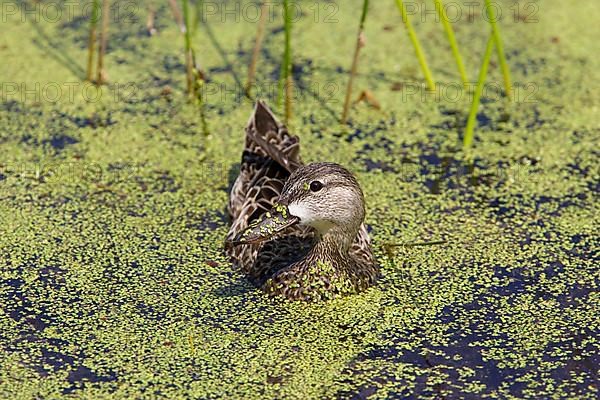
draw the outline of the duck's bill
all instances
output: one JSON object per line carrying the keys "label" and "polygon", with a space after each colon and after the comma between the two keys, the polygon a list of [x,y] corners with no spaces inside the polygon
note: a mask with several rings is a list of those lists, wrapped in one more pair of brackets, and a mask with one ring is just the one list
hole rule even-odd
{"label": "duck's bill", "polygon": [[236,236],[232,241],[233,245],[258,243],[269,239],[285,229],[298,223],[299,222],[299,218],[290,214],[288,208],[282,205],[276,204],[270,211],[261,215],[261,217],[255,220],[243,231]]}

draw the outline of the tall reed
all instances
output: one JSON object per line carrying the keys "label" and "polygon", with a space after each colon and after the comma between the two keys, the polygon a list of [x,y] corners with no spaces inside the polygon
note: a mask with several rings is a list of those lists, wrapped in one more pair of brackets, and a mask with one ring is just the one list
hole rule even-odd
{"label": "tall reed", "polygon": [[195,90],[196,84],[194,74],[194,63],[193,59],[190,29],[190,24],[189,1],[187,0],[183,0],[183,12],[184,34],[185,51],[186,73],[186,84],[188,96],[192,98],[196,96],[196,92]]}
{"label": "tall reed", "polygon": [[156,30],[155,23],[156,13],[154,7],[151,5],[149,5],[147,11],[146,29],[149,36],[154,36],[157,32],[157,28]]}
{"label": "tall reed", "polygon": [[401,14],[402,18],[407,30],[409,37],[412,43],[418,60],[426,81],[429,90],[434,91],[435,89],[435,84],[421,47],[415,32],[413,28],[405,6],[403,0],[396,0],[396,4]]}
{"label": "tall reed", "polygon": [[110,0],[103,0],[102,17],[102,26],[100,46],[98,55],[97,72],[97,84],[99,85],[103,84],[107,82],[107,74],[105,70],[104,63],[104,59],[106,52],[108,40],[108,30],[110,18]]}
{"label": "tall reed", "polygon": [[173,14],[173,16],[181,32],[184,33],[186,28],[185,29],[185,24],[182,16],[177,5],[177,4],[176,0],[169,0],[169,5]]}
{"label": "tall reed", "polygon": [[264,36],[264,32],[266,27],[267,18],[269,10],[268,9],[267,3],[263,1],[260,8],[260,17],[258,23],[257,31],[251,60],[248,70],[248,75],[245,89],[247,96],[251,96],[251,91],[255,81],[256,67],[260,53]]}
{"label": "tall reed", "polygon": [[475,123],[476,123],[476,118],[480,103],[480,99],[487,75],[488,67],[495,43],[495,39],[493,33],[491,33],[487,43],[486,49],[483,57],[480,69],[476,88],[474,93],[466,126],[463,138],[463,146],[465,149],[471,146],[473,140]]}
{"label": "tall reed", "polygon": [[446,14],[442,0],[434,0],[435,4],[436,11],[441,20],[443,25],[454,57],[456,62],[459,74],[465,88],[469,87],[468,86],[468,80],[462,58],[460,54],[458,46],[452,26]]}
{"label": "tall reed", "polygon": [[351,99],[353,82],[357,71],[359,56],[360,49],[364,46],[364,34],[363,34],[365,22],[368,10],[369,0],[364,0],[357,38],[355,48],[351,69],[345,97],[344,105],[341,122],[344,124],[347,120],[349,107]]}
{"label": "tall reed", "polygon": [[512,92],[512,85],[511,81],[510,72],[505,56],[503,43],[500,34],[496,19],[497,18],[493,7],[490,0],[485,0],[486,12],[490,23],[500,65],[503,76],[505,89],[505,95],[510,99]]}
{"label": "tall reed", "polygon": [[291,72],[292,65],[291,60],[291,40],[292,18],[290,10],[289,1],[287,0],[283,0],[283,13],[285,37],[285,46],[281,69],[279,84],[279,93],[278,104],[281,105],[282,100],[285,99],[285,119],[286,123],[290,120],[292,112],[292,96],[293,84]]}
{"label": "tall reed", "polygon": [[94,0],[92,4],[92,12],[90,18],[90,27],[88,43],[88,55],[87,66],[86,79],[91,82],[93,81],[93,67],[95,48],[97,37],[97,24],[99,17],[99,6],[100,8],[99,0]]}
{"label": "tall reed", "polygon": [[178,24],[183,24],[181,29],[184,37],[184,43],[186,67],[186,77],[187,93],[191,102],[197,102],[200,114],[200,118],[203,134],[206,136],[210,134],[205,114],[203,95],[203,89],[205,76],[197,65],[196,62],[192,38],[197,30],[197,26],[202,19],[200,15],[202,4],[197,5],[196,11],[194,14],[193,23],[191,17],[189,0],[182,0],[183,16],[179,13],[176,2],[172,0],[171,5],[175,19]]}

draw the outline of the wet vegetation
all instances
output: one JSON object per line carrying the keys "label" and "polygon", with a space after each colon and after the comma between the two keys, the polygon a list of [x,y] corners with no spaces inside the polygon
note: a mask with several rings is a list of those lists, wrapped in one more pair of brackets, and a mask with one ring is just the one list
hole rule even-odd
{"label": "wet vegetation", "polygon": [[[303,14],[292,20],[290,73],[294,88],[290,125],[300,138],[303,161],[336,161],[354,170],[366,195],[368,225],[382,270],[382,281],[365,293],[314,304],[269,300],[232,266],[221,251],[228,224],[225,206],[243,149],[243,128],[252,109],[243,78],[258,50],[252,95],[276,105],[286,36],[281,6],[266,23],[260,46],[256,46],[259,19],[236,19],[206,8],[190,39],[204,71],[201,114],[197,101],[189,102],[185,40],[168,1],[153,1],[130,10],[126,1],[111,1],[110,34],[103,63],[111,78],[101,87],[85,81],[91,18],[78,12],[55,21],[7,14],[0,39],[0,70],[3,80],[0,95],[0,398],[293,398],[312,399],[597,398],[600,355],[599,186],[598,158],[600,93],[592,85],[600,78],[595,36],[581,34],[581,27],[595,27],[600,14],[592,2],[568,6],[557,0],[547,0],[534,9],[499,0],[504,16],[498,23],[513,84],[507,103],[502,61],[492,52],[475,119],[471,147],[462,147],[472,96],[459,89],[463,84],[441,22],[409,15],[437,87],[429,92],[395,2],[371,2],[363,33],[367,39],[353,83],[354,93],[371,92],[380,108],[367,101],[352,102],[346,126],[340,124],[362,3],[298,2]],[[452,24],[468,78],[478,76],[491,30],[482,3]],[[191,21],[201,2],[190,1],[187,18]],[[152,11],[154,34],[149,34],[146,14]],[[285,116],[285,102],[276,111]],[[204,121],[212,130],[204,135]]]}

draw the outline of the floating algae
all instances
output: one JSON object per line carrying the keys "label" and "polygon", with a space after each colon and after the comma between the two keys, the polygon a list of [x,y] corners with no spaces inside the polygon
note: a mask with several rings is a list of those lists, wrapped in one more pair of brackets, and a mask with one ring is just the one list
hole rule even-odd
{"label": "floating algae", "polygon": [[[579,26],[593,26],[599,15],[593,4],[565,8],[556,0],[546,1],[537,25],[501,20],[505,43],[536,43],[525,47],[506,46],[512,75],[523,96],[507,122],[499,122],[505,103],[485,91],[473,161],[463,156],[457,134],[468,101],[453,103],[422,96],[411,83],[422,78],[409,57],[390,57],[382,42],[406,39],[393,4],[371,9],[365,35],[379,41],[364,48],[364,63],[355,83],[376,93],[383,112],[356,105],[349,135],[335,123],[344,94],[334,89],[346,84],[347,55],[353,46],[356,24],[315,24],[312,17],[294,21],[295,58],[299,84],[311,89],[294,106],[294,132],[300,136],[306,162],[328,160],[342,163],[355,171],[366,196],[368,222],[374,245],[445,240],[443,245],[394,249],[391,257],[380,249],[376,255],[382,267],[382,281],[364,293],[317,304],[290,303],[269,299],[229,263],[221,249],[228,228],[224,210],[243,144],[243,128],[253,104],[230,94],[206,88],[207,117],[217,129],[211,138],[203,138],[197,109],[186,104],[179,43],[180,33],[166,10],[157,9],[155,24],[161,33],[150,38],[127,18],[111,21],[111,42],[106,55],[112,82],[93,103],[77,86],[72,100],[66,85],[58,101],[4,90],[0,99],[0,365],[0,397],[126,399],[137,397],[264,398],[588,398],[598,398],[600,275],[595,257],[598,219],[597,115],[600,93],[583,88],[600,74],[593,35],[582,36]],[[0,41],[1,73],[15,82],[79,82],[83,75],[87,20],[34,24],[9,16]],[[244,70],[225,61],[250,56],[255,25],[221,21],[218,15],[206,22],[226,58],[212,42],[203,43],[205,67],[215,81],[231,86]],[[456,75],[438,23],[415,25],[422,40],[431,66],[439,82]],[[458,37],[475,38],[460,48],[467,68],[477,66],[488,21],[465,18],[454,25]],[[283,33],[267,31],[263,54],[255,94],[276,74]],[[335,19],[356,22],[355,8],[340,4]],[[502,87],[501,73],[491,66],[489,77]],[[537,94],[527,98],[527,83],[537,84]],[[389,86],[400,81],[410,90],[392,91]]]}

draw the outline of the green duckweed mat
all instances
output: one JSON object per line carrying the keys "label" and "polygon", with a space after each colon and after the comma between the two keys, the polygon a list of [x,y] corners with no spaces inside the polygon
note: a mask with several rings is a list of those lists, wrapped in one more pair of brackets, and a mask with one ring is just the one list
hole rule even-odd
{"label": "green duckweed mat", "polygon": [[[205,87],[205,116],[211,135],[204,136],[198,107],[186,103],[183,40],[166,2],[114,1],[106,63],[111,84],[99,90],[84,83],[89,23],[79,2],[2,2],[0,53],[0,398],[18,399],[87,398],[310,399],[597,398],[600,343],[600,270],[598,265],[600,102],[600,59],[597,55],[599,10],[593,2],[501,1],[501,30],[516,89],[510,106],[499,97],[502,79],[495,56],[471,151],[463,152],[460,140],[470,102],[457,86],[458,75],[440,23],[420,10],[431,2],[416,2],[413,22],[441,91],[432,96],[421,89],[421,72],[393,1],[372,3],[354,96],[368,89],[381,105],[381,111],[357,102],[347,128],[338,123],[362,2],[295,2],[302,13],[294,23],[292,46],[297,94],[290,128],[300,137],[304,161],[337,161],[354,170],[366,193],[367,220],[383,275],[379,285],[362,294],[313,305],[269,300],[233,268],[221,249],[228,226],[225,205],[241,156],[244,126],[253,106],[242,92],[257,25],[247,2],[237,3],[209,3],[193,39],[197,57],[209,79]],[[475,79],[490,30],[478,7],[455,2],[463,13],[454,25],[470,78]],[[273,105],[284,42],[279,9],[274,6],[258,66],[256,93]],[[157,35],[146,34],[147,8],[155,9]],[[402,244],[443,240],[443,244],[413,247]],[[60,19],[52,15],[51,3],[64,8]]]}

